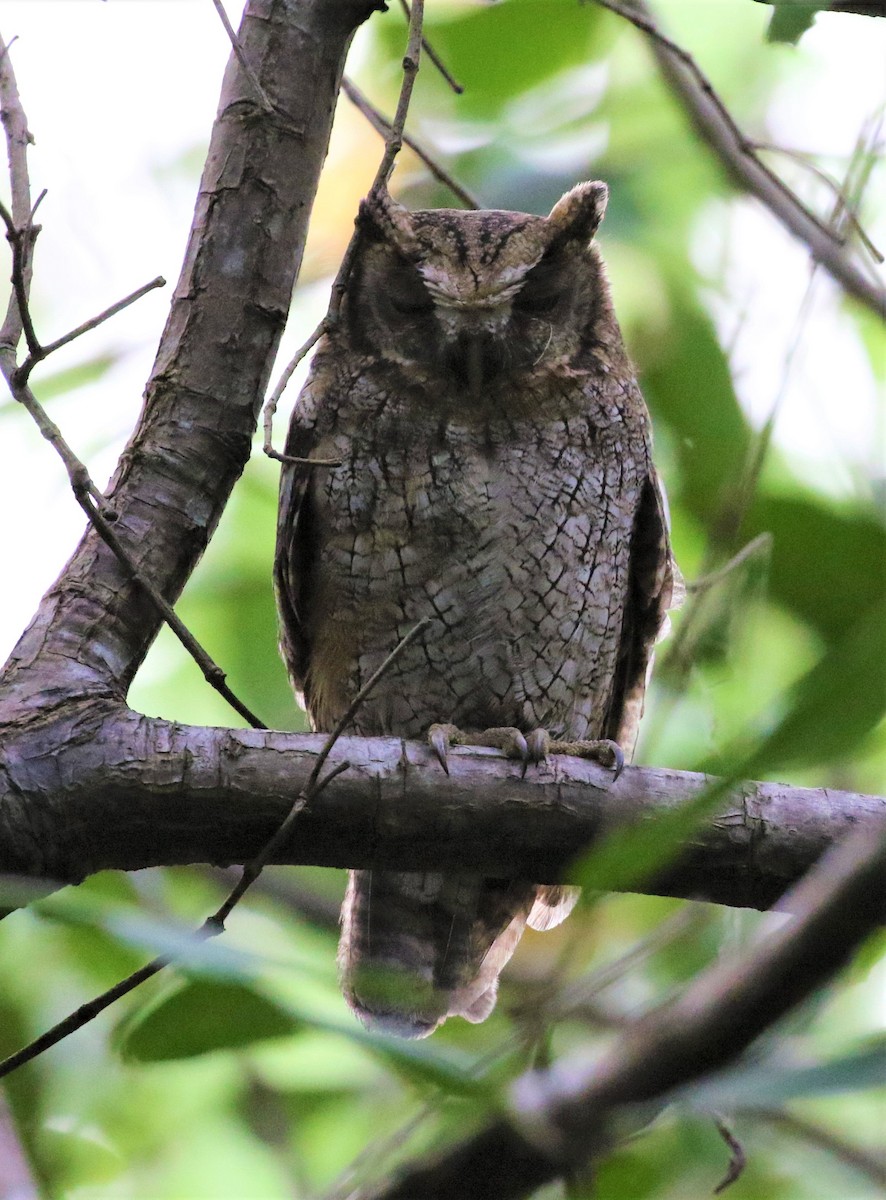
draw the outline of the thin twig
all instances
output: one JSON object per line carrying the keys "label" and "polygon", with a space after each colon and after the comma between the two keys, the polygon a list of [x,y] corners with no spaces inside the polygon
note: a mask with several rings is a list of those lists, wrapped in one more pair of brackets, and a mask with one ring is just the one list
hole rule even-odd
{"label": "thin twig", "polygon": [[230,41],[234,53],[262,109],[269,114],[275,114],[275,108],[262,86],[246,57],[237,35],[230,22],[225,9],[221,0],[213,0],[214,6]]}
{"label": "thin twig", "polygon": [[23,331],[30,356],[41,353],[41,347],[32,322],[28,301],[32,268],[33,250],[40,227],[33,224],[33,214],[46,193],[44,189],[38,198],[26,221],[21,227],[17,227],[12,216],[4,205],[0,202],[0,218],[6,226],[7,236],[12,252],[12,278],[14,298],[18,311],[18,323],[19,335]]}
{"label": "thin twig", "polygon": [[[206,681],[254,728],[268,728],[228,687],[225,674],[191,633],[156,587],[137,568],[112,527],[117,514],[92,479],[86,467],[69,445],[58,427],[45,412],[27,382],[28,373],[35,364],[60,345],[66,344],[128,305],[163,281],[155,280],[49,346],[44,348],[33,334],[34,348],[23,366],[17,366],[14,346],[8,346],[0,356],[0,370],[6,379],[13,396],[31,416],[43,436],[55,449],[65,466],[75,498],[90,522],[132,579],[150,598],[172,631],[200,668]],[[13,282],[19,301],[19,314],[24,328],[32,327],[23,276],[24,264],[22,256],[14,253]],[[12,217],[0,203],[0,218],[9,226]]]}
{"label": "thin twig", "polygon": [[279,461],[285,461],[285,456],[281,456],[273,448],[273,419],[280,400],[296,368],[326,331],[328,324],[328,313],[321,321],[308,338],[299,348],[287,365],[265,404],[263,412],[263,428],[264,436],[263,451],[267,456]]}
{"label": "thin twig", "polygon": [[166,281],[162,276],[158,276],[122,299],[49,344],[40,346],[37,354],[32,352],[18,370],[18,377],[22,382],[26,382],[34,366],[60,348],[68,344],[80,336],[96,328],[106,321],[134,303],[152,290],[166,286]]}
{"label": "thin twig", "polygon": [[26,1046],[0,1062],[0,1078],[7,1076],[20,1067],[31,1061],[91,1021],[117,1000],[128,994],[164,969],[170,960],[158,957],[103,993],[78,1008]]}
{"label": "thin twig", "polygon": [[778,154],[791,159],[813,174],[825,184],[845,206],[846,216],[862,244],[877,264],[884,264],[884,256],[872,241],[862,225],[854,206],[848,199],[843,186],[833,175],[821,168],[804,152],[765,142],[753,141],[748,143],[756,151]]}
{"label": "thin twig", "polygon": [[886,1189],[886,1159],[845,1140],[832,1131],[798,1116],[788,1110],[762,1107],[752,1107],[741,1110],[743,1115],[771,1124],[779,1125],[789,1132],[837,1158],[865,1175],[879,1188]]}
{"label": "thin twig", "polygon": [[398,102],[383,157],[376,174],[371,190],[376,191],[387,185],[397,156],[402,146],[402,138],[415,81],[419,67],[422,44],[422,36],[424,0],[413,0],[409,23],[409,33],[406,53],[402,61],[403,75]]}
{"label": "thin twig", "polygon": [[[404,132],[403,142],[425,165],[433,176],[446,186],[462,203],[467,209],[480,209],[481,203],[445,170],[435,158],[415,139]],[[384,137],[388,136],[392,125],[347,76],[342,79],[342,89],[348,98],[367,119],[376,131]]]}
{"label": "thin twig", "polygon": [[348,764],[339,765],[318,785],[319,776],[332,750],[371,691],[396,661],[402,653],[430,623],[430,618],[424,618],[405,635],[357,693],[325,742],[304,787],[296,798],[288,814],[258,855],[244,867],[242,878],[213,919],[223,922],[234,906],[258,876],[272,856],[285,842],[297,817],[312,798],[333,778],[347,768]]}
{"label": "thin twig", "polygon": [[[275,460],[279,457],[272,447],[273,418],[280,399],[295,369],[314,345],[337,324],[358,241],[356,230],[346,249],[331,289],[329,304],[325,316],[288,364],[265,404],[263,413],[264,453]],[[386,139],[385,150],[370,191],[375,192],[386,186],[403,141],[403,131],[421,55],[424,0],[414,0],[410,16],[408,45],[403,61],[403,76],[397,108]]]}
{"label": "thin twig", "polygon": [[[9,52],[12,43],[5,45],[0,37],[0,118],[3,124],[7,147],[8,167],[11,191],[13,228],[24,227],[32,220],[33,213],[30,196],[30,185],[27,158],[27,147],[34,142],[18,92],[16,79]],[[22,332],[21,319],[15,293],[10,298],[0,337],[0,344],[17,346]],[[25,292],[29,290],[31,266],[28,260],[24,270]]]}
{"label": "thin twig", "polygon": [[[201,942],[222,934],[228,916],[254,881],[258,878],[267,862],[290,834],[295,820],[309,802],[351,765],[346,761],[338,764],[320,781],[319,776],[334,746],[369,693],[407,647],[429,624],[431,618],[424,618],[403,638],[359,691],[325,742],[305,786],[298,795],[285,819],[255,857],[244,866],[242,876],[227,898],[193,935],[196,940]],[[0,1079],[29,1062],[86,1024],[120,998],[129,993],[170,965],[172,958],[160,956],[79,1008],[29,1044],[0,1063]]]}
{"label": "thin twig", "polygon": [[686,590],[688,594],[704,592],[730,575],[736,568],[758,554],[770,550],[773,542],[772,534],[767,531],[756,536],[724,564],[718,568],[686,584]]}
{"label": "thin twig", "polygon": [[614,0],[595,0],[598,4],[628,21],[648,37],[663,76],[702,139],[716,154],[733,179],[763,202],[793,236],[805,244],[811,254],[847,292],[883,319],[886,314],[886,290],[866,278],[846,253],[845,239],[836,236],[828,224],[811,211],[784,182],[754,152],[753,142],[743,134],[724,103],[690,54],[659,30],[644,0],[631,0],[629,5]]}
{"label": "thin twig", "polygon": [[[456,81],[428,40],[423,35],[421,45],[424,52],[453,92],[459,95],[463,94],[465,88]],[[400,0],[401,7],[405,14],[407,21],[411,19],[411,11],[407,0]]]}

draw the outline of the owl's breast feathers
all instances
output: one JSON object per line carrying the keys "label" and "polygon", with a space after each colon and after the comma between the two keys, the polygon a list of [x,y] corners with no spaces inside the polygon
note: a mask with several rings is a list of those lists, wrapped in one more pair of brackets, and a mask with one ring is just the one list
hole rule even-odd
{"label": "owl's breast feathers", "polygon": [[286,466],[277,575],[288,661],[317,728],[328,728],[401,636],[423,617],[433,618],[426,635],[378,686],[356,719],[356,731],[420,736],[432,722],[446,720],[472,729],[509,723],[525,729],[541,726],[567,737],[615,736],[649,657],[647,642],[661,616],[667,543],[649,456],[645,412],[636,388],[585,372],[539,381],[518,407],[504,390],[482,415],[449,408],[420,375],[383,364],[344,366],[334,344],[317,357],[293,424],[287,454],[340,461],[339,467]]}

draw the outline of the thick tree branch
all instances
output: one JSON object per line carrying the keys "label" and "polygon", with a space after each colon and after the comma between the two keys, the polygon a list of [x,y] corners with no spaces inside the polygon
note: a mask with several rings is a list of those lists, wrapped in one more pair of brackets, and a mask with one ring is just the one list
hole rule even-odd
{"label": "thick tree branch", "polygon": [[521,1078],[512,1091],[512,1116],[494,1122],[430,1164],[422,1162],[403,1172],[397,1181],[372,1193],[375,1200],[480,1200],[512,1200],[531,1195],[540,1185],[599,1156],[619,1133],[618,1123],[645,1123],[692,1079],[727,1065],[764,1031],[841,969],[857,946],[883,919],[882,877],[886,864],[886,836],[875,837],[859,829],[846,843],[834,850],[798,888],[792,906],[798,917],[750,952],[705,971],[680,995],[628,1028],[593,1067],[568,1062]]}
{"label": "thick tree branch", "polygon": [[[222,865],[250,860],[280,824],[311,773],[326,739],[322,736],[190,727],[142,717],[125,709],[92,703],[60,713],[50,727],[25,730],[17,741],[8,738],[0,774],[0,871],[70,881],[106,868],[129,869],[200,862]],[[648,819],[696,796],[707,784],[702,774],[628,767],[614,786],[609,772],[592,762],[559,756],[520,779],[520,766],[484,749],[454,750],[447,778],[427,746],[394,738],[364,739],[341,738],[327,762],[330,769],[347,760],[352,768],[299,816],[292,839],[271,861],[353,867],[396,866],[402,869],[472,868],[493,876],[556,880],[577,851],[621,823]],[[694,837],[679,861],[647,886],[649,891],[742,906],[767,908],[855,823],[886,821],[886,800],[844,792],[797,789],[765,783],[744,785]]]}
{"label": "thick tree branch", "polygon": [[[287,314],[321,166],[325,157],[346,50],[354,30],[379,4],[366,0],[248,0],[237,41],[275,111],[256,102],[251,84],[233,53],[227,69],[183,269],[147,389],[144,410],[107,493],[118,515],[115,532],[127,554],[167,600],[174,601],[206,545],[249,454],[259,406]],[[14,651],[1,681],[8,690],[3,721],[28,722],[41,709],[73,697],[122,698],[161,623],[160,613],[94,531],[90,530]]]}
{"label": "thick tree branch", "polygon": [[661,33],[645,0],[597,0],[598,4],[622,16],[645,34],[663,78],[701,139],[715,154],[731,179],[741,188],[758,198],[793,236],[806,245],[814,260],[822,265],[847,293],[883,318],[886,314],[886,291],[865,276],[842,240],[808,208],[756,154],[754,142],[742,133],[708,80],[694,61],[683,49]]}

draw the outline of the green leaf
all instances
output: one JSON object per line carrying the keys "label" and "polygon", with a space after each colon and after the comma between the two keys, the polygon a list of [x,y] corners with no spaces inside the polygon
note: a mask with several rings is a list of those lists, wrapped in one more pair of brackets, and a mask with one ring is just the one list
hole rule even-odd
{"label": "green leaf", "polygon": [[767,531],[772,537],[769,581],[771,596],[814,628],[828,643],[839,640],[858,615],[883,598],[884,588],[883,565],[886,561],[886,531],[875,513],[860,506],[841,508],[809,492],[800,490],[777,494],[761,493],[754,502],[746,527],[748,538]]}
{"label": "green leaf", "polygon": [[803,1097],[829,1095],[884,1087],[886,1083],[886,1039],[877,1039],[871,1044],[867,1044],[846,1055],[822,1064],[794,1066],[780,1062],[746,1065],[717,1075],[699,1084],[682,1090],[679,1098],[695,1107],[716,1110],[722,1108],[772,1106]]}
{"label": "green leaf", "polygon": [[799,681],[792,690],[792,702],[784,717],[759,746],[736,767],[737,774],[754,776],[762,772],[846,759],[856,749],[881,720],[886,710],[886,602],[882,601],[865,612]]}
{"label": "green leaf", "polygon": [[797,44],[801,37],[814,23],[816,14],[823,6],[815,4],[793,3],[779,3],[774,9],[767,32],[767,42]]}
{"label": "green leaf", "polygon": [[262,1040],[291,1035],[299,1026],[298,1020],[278,1004],[242,982],[196,979],[179,986],[171,993],[166,993],[127,1021],[119,1030],[116,1041],[123,1058],[128,1061],[153,1062],[194,1057],[214,1051],[238,1049]]}

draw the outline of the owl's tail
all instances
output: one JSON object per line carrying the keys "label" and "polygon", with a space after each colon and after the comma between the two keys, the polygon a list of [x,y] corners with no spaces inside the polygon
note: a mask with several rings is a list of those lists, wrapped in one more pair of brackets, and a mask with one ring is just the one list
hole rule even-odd
{"label": "owl's tail", "polygon": [[409,1038],[426,1037],[448,1017],[457,1015],[476,1023],[484,1020],[495,1006],[500,972],[512,954],[527,922],[540,930],[558,924],[575,905],[576,889],[539,887],[522,881],[498,881],[475,875],[360,870],[351,872],[343,908],[339,959],[345,998],[367,1027]]}

